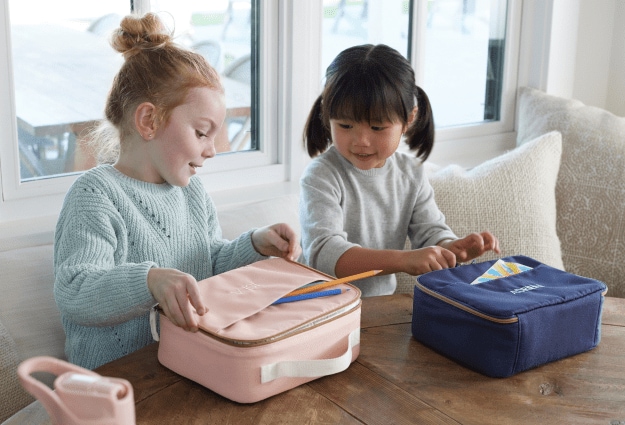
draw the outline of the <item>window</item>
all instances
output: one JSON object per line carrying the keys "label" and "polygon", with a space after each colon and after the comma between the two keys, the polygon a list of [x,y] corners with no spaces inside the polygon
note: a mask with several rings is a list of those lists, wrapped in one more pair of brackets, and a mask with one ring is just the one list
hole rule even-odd
{"label": "window", "polygon": [[[507,0],[431,0],[427,1],[387,0],[324,0],[322,72],[335,56],[346,47],[365,43],[390,45],[411,60],[419,78],[418,84],[428,93],[438,129],[500,120],[504,57],[506,38]],[[417,45],[413,49],[409,48],[413,42]]]}
{"label": "window", "polygon": [[348,47],[367,43],[376,44],[386,44],[396,49],[405,56],[409,57],[410,1],[404,0],[324,0],[322,67],[323,73],[334,58],[343,50]]}
{"label": "window", "polygon": [[[131,11],[131,1],[117,0],[110,2],[85,2],[69,1],[52,3],[44,0],[27,2],[12,0],[10,9],[20,182],[26,182],[89,169],[96,164],[88,138],[88,130],[103,117],[102,112],[108,90],[123,60],[109,45],[109,34],[118,27],[122,17]],[[151,10],[157,12],[173,32],[177,42],[202,54],[221,74],[226,91],[227,122],[216,141],[218,153],[256,150],[257,140],[252,137],[252,60],[252,2],[230,0],[207,2],[186,2],[161,0],[151,2]]]}
{"label": "window", "polygon": [[26,2],[10,1],[10,10],[13,74],[14,80],[20,178],[22,182],[90,168],[93,159],[84,154],[88,151],[80,137],[89,123],[101,118],[105,98],[113,78],[121,63],[121,59],[108,44],[107,35],[119,22],[119,18],[129,10],[128,1],[119,0],[108,3],[81,2],[66,8],[54,7],[55,3],[42,1]]}
{"label": "window", "polygon": [[[438,150],[450,161],[483,155],[491,156],[511,147],[522,15],[528,2],[497,0],[213,0],[112,0],[105,2],[78,1],[10,0],[0,3],[0,107],[0,231],[23,232],[51,232],[66,192],[78,174],[76,165],[82,158],[71,153],[71,141],[81,135],[80,129],[70,127],[73,121],[57,118],[32,135],[36,120],[27,116],[28,105],[34,103],[48,120],[64,112],[57,103],[66,100],[79,85],[87,83],[106,67],[113,76],[120,59],[97,60],[100,66],[74,77],[68,89],[62,89],[51,64],[66,72],[71,65],[58,54],[45,57],[46,36],[18,41],[17,26],[66,25],[66,30],[88,35],[91,40],[100,36],[101,51],[92,47],[86,56],[97,57],[108,48],[106,38],[87,31],[102,17],[112,14],[123,15],[130,12],[131,4],[139,14],[149,8],[174,23],[178,40],[206,55],[222,73],[242,57],[249,56],[249,73],[242,85],[249,84],[249,91],[240,91],[244,110],[229,113],[227,131],[228,149],[206,163],[200,176],[216,203],[241,202],[296,190],[299,177],[309,160],[302,146],[302,130],[311,107],[321,90],[324,69],[337,53],[350,45],[381,42],[392,45],[411,59],[419,83],[431,96],[437,125],[437,141],[432,156],[436,159]],[[91,93],[78,102],[70,102],[74,113],[101,112],[106,93]],[[39,57],[41,76],[23,79],[21,73],[36,72],[21,65],[19,55],[35,55],[36,50],[43,51]],[[43,173],[35,175],[37,168],[22,166],[23,155],[43,161]],[[17,141],[32,143],[24,155]],[[57,90],[56,96],[42,97],[43,90]],[[465,69],[468,57],[478,65]],[[534,62],[525,59],[525,74]],[[535,28],[530,24],[524,34],[532,34]],[[18,47],[18,43],[30,43],[31,47]],[[21,229],[11,223],[24,221]],[[452,83],[459,87],[444,91]],[[221,45],[216,55],[214,44]],[[460,42],[466,51],[458,51]],[[69,159],[75,168],[67,168]],[[536,27],[546,26],[542,20]]]}

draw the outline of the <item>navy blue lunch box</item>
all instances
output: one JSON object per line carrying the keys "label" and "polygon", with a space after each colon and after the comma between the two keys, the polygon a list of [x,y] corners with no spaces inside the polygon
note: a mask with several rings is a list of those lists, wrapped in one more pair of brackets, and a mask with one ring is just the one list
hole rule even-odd
{"label": "navy blue lunch box", "polygon": [[497,260],[470,264],[432,272],[417,277],[414,293],[412,333],[416,340],[464,366],[491,377],[507,377],[531,368],[592,349],[599,344],[602,307],[607,287],[603,282],[569,273],[546,265],[526,256],[511,256],[500,260],[532,269],[477,284],[470,284],[491,269]]}

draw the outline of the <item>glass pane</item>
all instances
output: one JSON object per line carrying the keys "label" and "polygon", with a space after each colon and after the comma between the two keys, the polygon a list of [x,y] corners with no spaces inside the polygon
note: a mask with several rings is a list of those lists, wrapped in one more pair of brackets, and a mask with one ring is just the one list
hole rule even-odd
{"label": "glass pane", "polygon": [[119,17],[130,12],[130,0],[112,0],[105,2],[88,2],[77,0],[54,1],[42,0],[10,0],[9,4],[16,103],[21,181],[29,180],[86,169],[93,166],[93,160],[85,153],[79,137],[84,128],[94,121],[102,118],[105,99],[114,75],[121,64],[121,56],[115,53],[108,43],[106,36],[119,22]]}
{"label": "glass pane", "polygon": [[363,44],[387,44],[408,57],[409,11],[410,0],[324,0],[322,54],[322,75],[324,75],[327,68],[334,58],[343,50],[348,47]]}
{"label": "glass pane", "polygon": [[[104,2],[76,0],[51,1],[47,0],[9,0],[19,148],[21,182],[89,169],[96,164],[85,139],[86,130],[103,117],[104,103],[113,78],[124,60],[110,47],[108,35],[131,10],[131,0],[111,0]],[[252,1],[203,1],[151,0],[151,7],[175,33],[177,42],[204,54],[222,75],[226,91],[227,120],[217,141],[218,152],[256,149],[256,145],[251,136],[253,79],[252,74]]]}
{"label": "glass pane", "polygon": [[156,11],[167,11],[162,16],[165,21],[168,13],[175,22],[175,30],[178,42],[200,53],[220,72],[226,93],[227,118],[222,129],[222,134],[215,140],[218,153],[257,149],[256,139],[252,137],[252,128],[255,123],[252,114],[252,95],[253,91],[252,66],[252,29],[254,2],[247,0],[182,1],[178,0],[151,0],[151,8]]}
{"label": "glass pane", "polygon": [[503,73],[504,48],[506,33],[506,0],[429,0],[427,17],[424,90],[428,93],[432,106],[437,127],[464,125],[499,119]]}

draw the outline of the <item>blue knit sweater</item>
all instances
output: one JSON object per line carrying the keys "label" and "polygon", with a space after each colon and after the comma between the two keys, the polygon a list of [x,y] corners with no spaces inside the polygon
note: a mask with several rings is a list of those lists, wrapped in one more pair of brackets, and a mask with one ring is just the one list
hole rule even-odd
{"label": "blue knit sweater", "polygon": [[198,280],[265,258],[256,252],[251,242],[251,230],[231,242],[222,238],[215,207],[198,178],[194,177],[187,187],[177,187],[167,184],[152,184],[130,178],[109,165],[101,165],[79,177],[67,193],[56,228],[54,254],[55,281],[54,295],[61,314],[66,336],[66,355],[71,362],[90,369],[128,354],[152,342],[149,321],[149,310],[156,302],[147,287],[147,273],[151,267],[174,268],[192,275]]}

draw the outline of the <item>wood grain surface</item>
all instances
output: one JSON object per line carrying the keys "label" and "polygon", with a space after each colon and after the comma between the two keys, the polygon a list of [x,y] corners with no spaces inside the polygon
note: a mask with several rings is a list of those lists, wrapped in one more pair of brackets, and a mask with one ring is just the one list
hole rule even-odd
{"label": "wood grain surface", "polygon": [[[603,314],[602,339],[598,347],[588,352],[550,363],[505,379],[490,378],[470,370],[429,349],[415,340],[411,334],[412,296],[404,294],[385,297],[366,298],[362,302],[361,356],[346,371],[316,380],[265,400],[249,405],[232,402],[193,382],[177,375],[159,364],[157,358],[158,344],[153,344],[95,370],[105,376],[123,377],[132,383],[135,394],[137,424],[415,424],[464,424],[487,425],[516,424],[625,425],[625,299],[606,298]],[[12,417],[4,424],[46,424],[51,423],[40,404],[35,402]]]}

